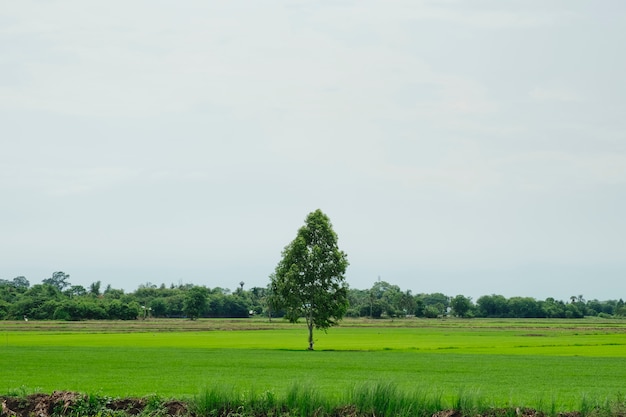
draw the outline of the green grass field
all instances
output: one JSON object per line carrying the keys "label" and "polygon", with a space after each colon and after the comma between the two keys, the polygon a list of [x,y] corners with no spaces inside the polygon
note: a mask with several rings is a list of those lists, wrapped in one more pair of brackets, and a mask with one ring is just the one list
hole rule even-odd
{"label": "green grass field", "polygon": [[190,397],[210,387],[225,387],[242,392],[262,392],[268,390],[282,395],[297,383],[313,387],[326,397],[340,397],[362,382],[391,382],[401,390],[429,392],[451,402],[462,393],[470,393],[490,405],[534,405],[554,402],[566,409],[577,408],[583,398],[601,401],[623,394],[626,378],[626,320],[429,320],[412,319],[389,321],[349,320],[326,333],[316,332],[316,352],[307,351],[305,326],[255,320],[200,320],[196,322],[165,320],[126,323],[122,322],[0,322],[0,389],[38,391],[69,390],[115,396],[142,396],[153,394],[168,397]]}

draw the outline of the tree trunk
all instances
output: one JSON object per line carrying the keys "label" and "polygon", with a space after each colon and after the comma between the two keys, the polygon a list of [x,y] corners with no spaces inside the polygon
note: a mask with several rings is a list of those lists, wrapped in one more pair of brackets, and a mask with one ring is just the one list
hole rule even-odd
{"label": "tree trunk", "polygon": [[309,332],[309,336],[308,340],[309,344],[308,350],[314,350],[313,331],[313,324],[312,320],[307,320],[307,323]]}

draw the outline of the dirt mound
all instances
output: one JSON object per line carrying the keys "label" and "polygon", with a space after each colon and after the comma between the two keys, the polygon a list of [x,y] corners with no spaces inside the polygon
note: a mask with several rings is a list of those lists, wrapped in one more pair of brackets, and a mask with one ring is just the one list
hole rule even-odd
{"label": "dirt mound", "polygon": [[155,404],[143,398],[94,398],[74,392],[64,391],[54,391],[51,395],[45,394],[34,394],[24,397],[0,396],[0,403],[2,407],[0,411],[0,417],[56,417],[69,415],[84,416],[102,414],[106,415],[112,412],[120,412],[129,416],[137,416],[141,414],[148,416],[152,415],[165,416],[190,416],[189,408],[184,402],[176,400],[168,400]]}
{"label": "dirt mound", "polygon": [[1,403],[1,409],[0,416],[15,417],[23,416],[48,417],[54,414],[64,414],[75,404],[84,398],[84,396],[75,392],[55,391],[51,395],[43,394],[32,394],[25,398],[19,397],[0,397]]}
{"label": "dirt mound", "polygon": [[122,412],[129,416],[136,416],[140,414],[166,416],[186,416],[190,415],[187,405],[181,401],[173,400],[164,401],[156,406],[152,404],[153,409],[147,410],[148,405],[146,400],[141,398],[94,399],[80,393],[63,391],[56,391],[51,394],[34,394],[24,397],[0,396],[0,417],[46,417],[72,415],[84,415],[107,414],[106,411],[113,412]]}

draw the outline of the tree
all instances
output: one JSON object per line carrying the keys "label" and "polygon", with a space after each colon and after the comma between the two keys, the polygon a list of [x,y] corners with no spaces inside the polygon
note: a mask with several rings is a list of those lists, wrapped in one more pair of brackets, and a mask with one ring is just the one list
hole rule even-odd
{"label": "tree", "polygon": [[541,317],[542,313],[538,303],[534,298],[530,297],[521,297],[512,297],[508,299],[509,313],[511,317],[520,318],[536,318]]}
{"label": "tree", "polygon": [[472,306],[471,298],[462,295],[458,295],[451,299],[450,304],[454,313],[458,317],[466,317],[471,310]]}
{"label": "tree", "polygon": [[81,285],[71,285],[69,289],[68,289],[63,292],[71,298],[74,297],[80,297],[86,295],[87,293],[86,289]]}
{"label": "tree", "polygon": [[347,293],[349,289],[344,277],[348,263],[346,254],[338,249],[337,242],[338,238],[332,227],[329,217],[318,209],[307,216],[304,226],[300,228],[295,239],[283,250],[281,259],[271,277],[270,290],[274,308],[285,310],[287,319],[296,323],[301,316],[305,318],[309,334],[309,350],[313,350],[313,328],[326,331],[330,327],[336,325],[346,312],[348,305]]}
{"label": "tree", "polygon": [[397,316],[398,312],[403,310],[402,302],[404,294],[402,292],[399,286],[390,284],[388,282],[379,280],[374,284],[370,290],[370,294],[372,297],[374,302],[378,302],[381,306],[385,314],[389,317],[393,317]]}
{"label": "tree", "polygon": [[478,298],[477,302],[479,313],[482,317],[507,317],[509,310],[507,299],[501,295],[491,294],[493,295],[485,295]]}
{"label": "tree", "polygon": [[16,277],[12,280],[14,287],[21,291],[22,292],[26,291],[29,287],[30,285],[29,281],[23,276],[19,276],[17,277]]}
{"label": "tree", "polygon": [[90,294],[95,297],[101,296],[100,295],[101,281],[96,281],[91,284],[89,290],[89,294]]}
{"label": "tree", "polygon": [[208,290],[204,287],[200,287],[196,286],[188,290],[183,302],[183,311],[187,317],[193,320],[197,319],[203,314],[206,309],[207,304]]}
{"label": "tree", "polygon": [[51,285],[51,286],[55,287],[61,291],[65,288],[70,286],[71,284],[67,281],[70,276],[61,271],[57,271],[52,274],[52,277],[42,280],[43,284]]}

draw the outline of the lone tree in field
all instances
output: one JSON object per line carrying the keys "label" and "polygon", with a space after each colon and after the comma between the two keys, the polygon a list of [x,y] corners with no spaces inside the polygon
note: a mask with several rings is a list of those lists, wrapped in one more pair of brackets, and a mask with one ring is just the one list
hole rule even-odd
{"label": "lone tree in field", "polygon": [[318,209],[307,216],[304,226],[300,228],[295,239],[283,250],[281,259],[271,277],[270,289],[273,308],[285,310],[287,318],[292,322],[297,322],[299,318],[304,317],[309,331],[309,350],[313,350],[313,328],[326,330],[330,327],[336,325],[348,308],[347,287],[344,276],[348,263],[346,254],[338,249],[336,234],[327,215]]}

